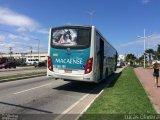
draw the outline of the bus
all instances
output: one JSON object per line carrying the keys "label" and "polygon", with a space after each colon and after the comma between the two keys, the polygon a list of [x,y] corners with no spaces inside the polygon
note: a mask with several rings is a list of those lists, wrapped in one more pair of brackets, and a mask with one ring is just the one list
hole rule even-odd
{"label": "bus", "polygon": [[58,27],[52,28],[50,29],[48,49],[48,53],[47,72],[47,76],[51,76],[56,79],[70,80],[77,81],[84,81],[98,83],[103,80],[104,80],[116,70],[117,60],[117,58],[118,54],[116,50],[102,35],[96,28],[95,26],[60,26],[62,27]]}

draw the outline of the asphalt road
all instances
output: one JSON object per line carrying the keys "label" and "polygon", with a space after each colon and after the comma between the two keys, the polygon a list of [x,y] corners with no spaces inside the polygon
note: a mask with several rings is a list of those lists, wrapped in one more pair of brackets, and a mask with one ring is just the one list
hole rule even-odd
{"label": "asphalt road", "polygon": [[21,114],[26,115],[30,114],[38,115],[42,115],[41,118],[45,117],[46,116],[42,114],[47,114],[48,116],[46,117],[51,117],[52,119],[65,111],[75,103],[81,99],[87,94],[91,93],[95,88],[102,87],[101,83],[97,85],[97,84],[82,82],[71,82],[60,80],[56,80],[48,78],[44,76],[45,77],[40,77],[27,79],[23,80],[15,81],[10,82],[0,83],[0,113],[3,114],[7,114],[5,113],[12,114]]}

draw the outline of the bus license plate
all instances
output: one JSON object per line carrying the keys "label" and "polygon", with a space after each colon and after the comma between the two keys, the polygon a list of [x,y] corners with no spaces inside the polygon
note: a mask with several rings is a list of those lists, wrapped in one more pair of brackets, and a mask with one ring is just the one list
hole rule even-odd
{"label": "bus license plate", "polygon": [[64,70],[65,73],[72,73],[72,70]]}

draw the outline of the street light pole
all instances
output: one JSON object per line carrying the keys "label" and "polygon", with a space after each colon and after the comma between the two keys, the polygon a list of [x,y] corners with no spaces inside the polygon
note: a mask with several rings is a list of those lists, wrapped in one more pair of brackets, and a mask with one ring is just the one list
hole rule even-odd
{"label": "street light pole", "polygon": [[144,30],[144,38],[143,36],[144,40],[144,69],[145,67],[145,38],[146,40],[145,32],[145,28]]}
{"label": "street light pole", "polygon": [[146,48],[146,38],[152,37],[152,35],[148,36],[146,36],[146,30],[144,28],[144,36],[143,37],[139,36],[136,37],[144,39],[144,69],[146,65],[146,60],[145,55],[146,57],[145,53],[146,54],[145,52]]}
{"label": "street light pole", "polygon": [[40,60],[39,51],[40,40],[38,38],[38,65],[39,63],[39,58]]}
{"label": "street light pole", "polygon": [[145,60],[146,62],[145,57],[145,52],[146,44],[145,46],[146,36],[146,32],[144,28],[144,36],[143,37],[139,36],[136,37],[143,38],[144,40],[144,63],[143,64],[145,69],[146,64],[145,66]]}
{"label": "street light pole", "polygon": [[86,12],[89,14],[90,18],[90,25],[92,25],[92,19],[94,18],[92,18],[95,13],[95,11],[90,11],[92,12]]}

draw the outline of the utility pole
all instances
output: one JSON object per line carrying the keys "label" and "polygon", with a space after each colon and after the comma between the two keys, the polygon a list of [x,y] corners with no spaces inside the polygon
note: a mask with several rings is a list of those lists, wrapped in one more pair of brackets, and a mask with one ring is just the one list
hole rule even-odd
{"label": "utility pole", "polygon": [[10,59],[13,52],[12,51],[12,47],[9,47],[9,52],[10,50],[9,55],[10,53]]}
{"label": "utility pole", "polygon": [[30,47],[31,52],[30,56],[32,59],[32,47]]}

